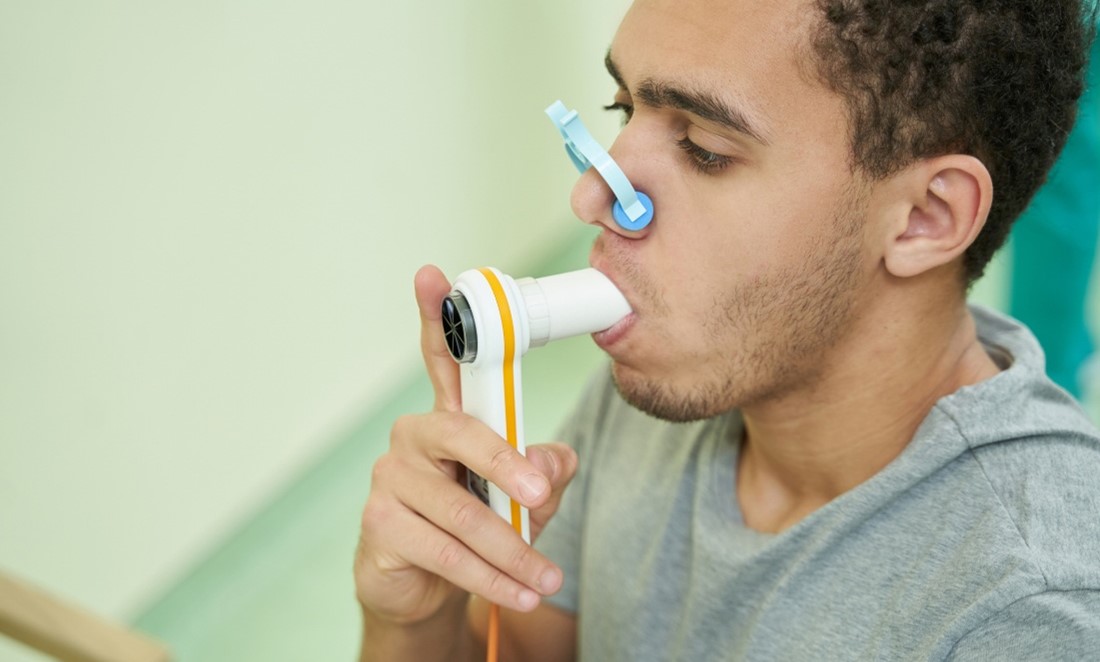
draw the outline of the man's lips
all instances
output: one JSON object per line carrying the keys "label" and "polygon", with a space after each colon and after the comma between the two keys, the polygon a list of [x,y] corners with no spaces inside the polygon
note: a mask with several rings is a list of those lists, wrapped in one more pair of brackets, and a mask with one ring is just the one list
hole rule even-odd
{"label": "man's lips", "polygon": [[[637,312],[631,312],[607,329],[592,334],[593,339],[600,348],[606,351],[622,339],[637,320]],[[635,306],[628,291],[623,288],[613,271],[609,270],[595,254],[595,249],[590,257],[590,265],[605,275],[619,290],[627,300],[633,311]]]}
{"label": "man's lips", "polygon": [[607,351],[624,337],[637,320],[637,315],[631,312],[609,328],[592,334],[594,342],[602,349]]}

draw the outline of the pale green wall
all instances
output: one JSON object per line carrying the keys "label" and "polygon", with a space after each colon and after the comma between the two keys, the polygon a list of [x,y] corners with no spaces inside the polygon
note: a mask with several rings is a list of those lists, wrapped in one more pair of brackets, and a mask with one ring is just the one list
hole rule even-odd
{"label": "pale green wall", "polygon": [[187,2],[10,0],[0,5],[0,565],[109,616],[125,619],[266,500],[416,365],[416,317],[410,279],[421,262],[438,261],[449,273],[486,263],[519,271],[570,234],[568,191],[575,176],[542,109],[557,97],[580,109],[603,138],[611,135],[616,119],[595,114],[612,92],[600,63],[626,2],[446,0],[403,2],[191,0]]}

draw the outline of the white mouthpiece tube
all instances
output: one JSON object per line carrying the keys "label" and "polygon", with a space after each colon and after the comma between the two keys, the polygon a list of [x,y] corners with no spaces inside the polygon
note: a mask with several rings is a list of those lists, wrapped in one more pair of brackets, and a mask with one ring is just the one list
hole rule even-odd
{"label": "white mouthpiece tube", "polygon": [[530,347],[539,347],[553,340],[605,330],[630,313],[631,307],[617,287],[602,273],[591,268],[539,278],[524,278],[515,280],[522,294],[529,323]]}

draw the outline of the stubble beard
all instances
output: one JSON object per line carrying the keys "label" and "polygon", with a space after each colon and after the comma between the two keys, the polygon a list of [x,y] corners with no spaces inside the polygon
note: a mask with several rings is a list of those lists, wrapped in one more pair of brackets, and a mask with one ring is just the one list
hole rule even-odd
{"label": "stubble beard", "polygon": [[689,422],[712,417],[746,405],[777,398],[795,390],[812,388],[821,378],[827,353],[850,329],[861,271],[861,222],[857,213],[860,200],[848,198],[834,217],[829,240],[818,245],[828,248],[811,253],[803,264],[760,276],[715,301],[712,315],[700,324],[715,355],[704,368],[684,383],[669,383],[614,364],[612,372],[616,388],[628,403],[653,417],[672,422]]}

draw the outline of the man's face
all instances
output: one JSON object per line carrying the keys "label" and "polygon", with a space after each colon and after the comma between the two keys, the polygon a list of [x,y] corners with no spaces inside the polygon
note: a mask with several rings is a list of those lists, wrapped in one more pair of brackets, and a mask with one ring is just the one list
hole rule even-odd
{"label": "man's face", "polygon": [[631,301],[636,315],[595,339],[614,359],[614,378],[625,398],[640,409],[669,420],[693,420],[812,386],[858,310],[859,295],[877,264],[863,228],[868,186],[850,171],[844,102],[815,80],[806,30],[815,9],[797,0],[638,0],[627,14],[609,52],[609,67],[621,86],[614,101],[628,108],[629,120],[610,151],[636,187],[654,198],[655,221],[638,235],[619,231],[610,217],[611,193],[592,170],[582,177],[573,191],[573,209],[582,220],[606,226],[592,250],[591,263],[611,276]]}

